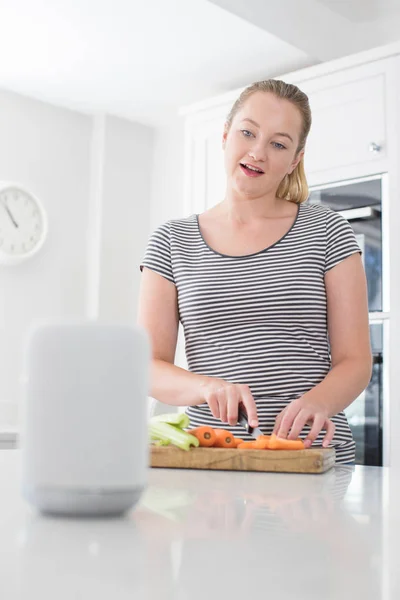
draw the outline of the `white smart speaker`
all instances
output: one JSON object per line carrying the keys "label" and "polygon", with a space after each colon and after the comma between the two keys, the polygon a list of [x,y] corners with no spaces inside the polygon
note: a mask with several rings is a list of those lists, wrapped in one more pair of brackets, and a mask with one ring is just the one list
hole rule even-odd
{"label": "white smart speaker", "polygon": [[22,493],[25,499],[44,513],[75,516],[102,516],[123,514],[137,502],[146,484],[149,458],[147,411],[150,359],[150,342],[144,329],[129,326],[104,324],[94,321],[47,321],[35,324],[28,333],[24,350],[22,385],[21,435],[20,440],[22,461],[21,470]]}

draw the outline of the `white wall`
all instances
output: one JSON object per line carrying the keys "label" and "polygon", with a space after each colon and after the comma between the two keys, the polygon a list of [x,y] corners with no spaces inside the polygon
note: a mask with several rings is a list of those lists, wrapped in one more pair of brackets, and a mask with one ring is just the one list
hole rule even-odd
{"label": "white wall", "polygon": [[49,216],[49,234],[45,246],[33,259],[16,267],[0,267],[0,429],[6,423],[14,424],[17,418],[16,405],[18,399],[22,344],[27,326],[37,317],[93,316],[97,309],[99,317],[135,322],[136,305],[139,277],[138,266],[149,228],[150,210],[150,166],[152,162],[153,130],[144,126],[109,117],[98,119],[0,90],[0,180],[11,180],[24,185],[42,200]]}
{"label": "white wall", "polygon": [[146,246],[150,225],[151,185],[153,162],[154,130],[140,124],[108,116],[105,121],[104,167],[103,171],[101,239],[99,295],[99,317],[113,321],[136,322],[138,292],[140,280],[139,264]]}
{"label": "white wall", "polygon": [[7,410],[10,420],[14,419],[20,369],[21,344],[26,327],[34,317],[83,315],[85,308],[86,255],[87,203],[90,185],[90,167],[91,118],[6,92],[0,92],[0,179],[14,181],[24,185],[41,199],[48,213],[49,225],[48,239],[41,252],[28,262],[16,267],[0,267],[0,296],[3,306],[3,314],[0,342],[0,401],[11,403]]}

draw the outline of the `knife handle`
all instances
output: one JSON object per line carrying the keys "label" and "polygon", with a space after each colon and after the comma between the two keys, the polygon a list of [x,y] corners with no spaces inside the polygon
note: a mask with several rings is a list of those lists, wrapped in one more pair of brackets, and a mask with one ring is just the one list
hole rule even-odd
{"label": "knife handle", "polygon": [[241,409],[239,409],[238,418],[238,422],[246,429],[247,433],[251,434],[253,430],[248,421],[247,414]]}

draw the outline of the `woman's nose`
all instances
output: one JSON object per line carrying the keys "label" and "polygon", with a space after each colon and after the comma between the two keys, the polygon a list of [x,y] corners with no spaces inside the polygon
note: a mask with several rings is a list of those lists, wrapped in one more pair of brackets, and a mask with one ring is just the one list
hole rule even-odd
{"label": "woman's nose", "polygon": [[265,161],[266,159],[266,148],[260,146],[256,148],[253,147],[248,153],[251,158],[256,161]]}

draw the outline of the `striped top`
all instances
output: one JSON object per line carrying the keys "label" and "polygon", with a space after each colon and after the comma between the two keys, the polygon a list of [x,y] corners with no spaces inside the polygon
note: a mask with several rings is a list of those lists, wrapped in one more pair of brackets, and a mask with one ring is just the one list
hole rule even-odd
{"label": "striped top", "polygon": [[[361,252],[350,224],[341,215],[322,205],[305,203],[299,205],[295,220],[289,231],[276,243],[256,253],[243,256],[230,256],[219,253],[208,246],[202,236],[197,215],[171,220],[158,227],[151,236],[140,268],[149,267],[176,285],[180,320],[183,326],[188,370],[194,373],[221,378],[229,382],[247,384],[256,402],[260,428],[266,435],[271,433],[277,416],[287,405],[322,381],[331,368],[330,351],[327,327],[327,301],[324,277],[326,272],[354,253]],[[355,457],[355,444],[345,415],[342,411],[331,419],[337,425],[333,441],[338,464],[353,461]],[[207,404],[186,408],[192,427],[206,424],[227,429],[246,440],[251,438],[240,425],[230,426],[214,418]],[[322,446],[324,431],[315,439],[314,446]],[[311,427],[306,425],[300,437],[305,438]]]}

